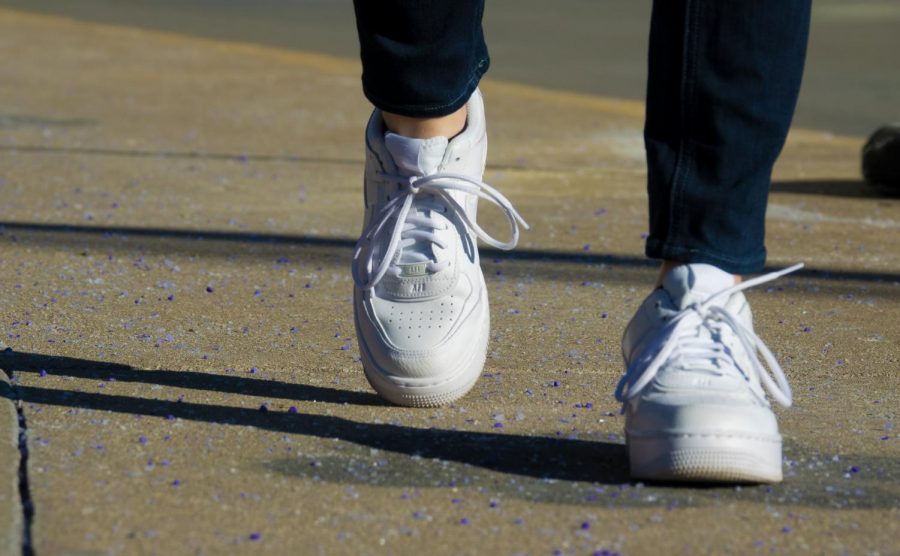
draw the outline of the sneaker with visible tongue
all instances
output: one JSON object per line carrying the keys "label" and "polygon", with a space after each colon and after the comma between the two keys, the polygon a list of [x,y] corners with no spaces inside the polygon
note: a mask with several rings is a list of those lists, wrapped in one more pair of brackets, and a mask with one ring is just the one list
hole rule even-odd
{"label": "sneaker with visible tongue", "polygon": [[[400,405],[424,407],[446,405],[463,396],[476,383],[484,364],[489,334],[489,306],[476,243],[477,238],[499,249],[512,249],[518,241],[518,224],[527,227],[505,196],[481,181],[485,166],[487,138],[481,93],[476,91],[467,104],[468,114],[466,129],[451,140],[444,137],[413,139],[386,132],[379,109],[372,114],[366,131],[365,208],[364,229],[353,256],[354,314],[363,367],[368,381],[383,398]],[[511,228],[511,240],[502,242],[485,233],[475,221],[478,199],[494,203],[503,211]]]}
{"label": "sneaker with visible tongue", "polygon": [[[627,327],[622,341],[626,369],[615,395],[623,404],[626,437],[632,476],[639,479],[684,481],[775,482],[782,480],[782,442],[775,417],[764,391],[784,406],[791,405],[791,393],[784,374],[773,355],[753,331],[751,310],[742,290],[801,268],[802,264],[735,285],[733,276],[708,264],[685,264],[669,271],[661,286],[645,300]],[[770,370],[760,362],[760,353]]]}

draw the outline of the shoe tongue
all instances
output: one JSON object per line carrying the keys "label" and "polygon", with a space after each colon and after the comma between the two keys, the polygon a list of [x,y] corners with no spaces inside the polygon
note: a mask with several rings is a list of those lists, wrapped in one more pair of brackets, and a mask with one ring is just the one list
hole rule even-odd
{"label": "shoe tongue", "polygon": [[[428,175],[436,172],[442,161],[449,142],[446,137],[441,136],[425,139],[409,138],[389,132],[385,134],[385,145],[402,175],[413,176],[419,176]],[[430,260],[437,260],[438,255],[433,244],[425,240],[419,239],[403,248],[397,261],[404,271],[422,272],[422,265]],[[417,207],[413,210],[424,215],[429,215],[430,211]]]}
{"label": "shoe tongue", "polygon": [[385,135],[385,144],[395,163],[403,174],[419,176],[431,174],[436,171],[442,161],[449,142],[446,137],[440,136],[427,139],[408,138],[388,131]]}
{"label": "shoe tongue", "polygon": [[668,272],[664,278],[663,285],[664,290],[668,293],[678,310],[682,310],[694,303],[701,303],[713,295],[734,285],[734,276],[714,266],[706,264],[687,264],[678,266]]}

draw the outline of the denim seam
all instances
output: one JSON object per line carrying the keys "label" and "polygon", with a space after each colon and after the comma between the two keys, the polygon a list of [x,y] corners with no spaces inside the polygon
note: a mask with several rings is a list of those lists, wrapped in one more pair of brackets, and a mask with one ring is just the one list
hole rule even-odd
{"label": "denim seam", "polygon": [[685,19],[682,52],[681,85],[680,89],[681,98],[679,119],[680,119],[680,135],[678,139],[678,151],[671,181],[667,238],[681,236],[684,191],[691,171],[691,160],[689,142],[689,128],[693,106],[690,101],[693,93],[692,86],[692,81],[695,64],[696,49],[692,43],[696,36],[692,28],[694,21],[694,10],[698,4],[690,0],[686,0]]}

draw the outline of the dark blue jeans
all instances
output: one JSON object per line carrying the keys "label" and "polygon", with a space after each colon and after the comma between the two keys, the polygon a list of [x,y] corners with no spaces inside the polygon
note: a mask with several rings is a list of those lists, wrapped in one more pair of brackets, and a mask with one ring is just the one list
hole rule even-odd
{"label": "dark blue jeans", "polygon": [[[646,120],[644,131],[647,156],[650,229],[645,254],[653,258],[713,264],[727,271],[740,274],[759,271],[765,262],[764,221],[772,168],[784,144],[797,99],[803,69],[810,17],[810,0],[655,0],[651,20]],[[363,88],[368,99],[384,111],[416,117],[448,115],[463,106],[490,64],[480,24],[485,0],[355,0],[363,69]]]}

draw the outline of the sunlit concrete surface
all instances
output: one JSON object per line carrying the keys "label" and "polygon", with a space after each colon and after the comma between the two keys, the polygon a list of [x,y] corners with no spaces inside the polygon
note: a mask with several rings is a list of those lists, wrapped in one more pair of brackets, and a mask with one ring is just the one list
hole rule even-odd
{"label": "sunlit concrete surface", "polygon": [[[638,100],[645,98],[647,43],[651,0],[488,0],[483,20],[492,60],[491,77],[560,90]],[[896,0],[815,0],[806,70],[795,121],[803,127],[845,134],[866,135],[883,124],[900,119],[898,100],[900,88],[900,3]],[[349,0],[77,0],[0,0],[3,6],[108,23],[323,53],[353,59],[358,51],[352,4]]]}
{"label": "sunlit concrete surface", "polygon": [[[796,128],[776,170],[767,230],[771,267],[806,261],[807,270],[749,293],[759,333],[779,357],[795,389],[795,407],[778,411],[785,442],[785,482],[777,486],[683,487],[630,482],[618,408],[611,393],[623,366],[618,342],[625,323],[652,283],[654,269],[642,256],[646,220],[640,103],[497,81],[484,83],[492,148],[486,180],[509,196],[532,226],[515,253],[482,252],[492,303],[493,335],[485,374],[468,398],[441,410],[413,410],[382,405],[363,379],[352,322],[349,262],[361,216],[362,129],[370,109],[360,94],[356,61],[0,10],[0,221],[0,307],[6,345],[0,365],[13,384],[0,405],[0,439],[28,437],[17,455],[4,445],[1,496],[17,499],[7,486],[18,473],[18,456],[27,455],[27,499],[35,513],[0,513],[0,530],[29,531],[36,554],[322,553],[547,554],[680,552],[889,553],[896,551],[900,466],[896,430],[900,288],[900,202],[877,196],[859,181],[859,137]],[[500,216],[484,211],[487,227],[500,230]],[[19,399],[24,420],[6,418]]]}

